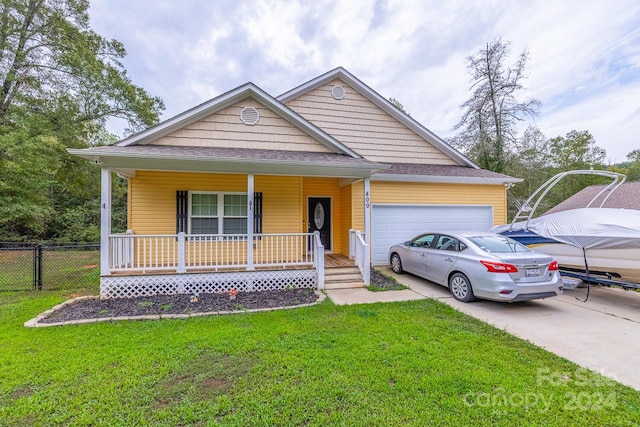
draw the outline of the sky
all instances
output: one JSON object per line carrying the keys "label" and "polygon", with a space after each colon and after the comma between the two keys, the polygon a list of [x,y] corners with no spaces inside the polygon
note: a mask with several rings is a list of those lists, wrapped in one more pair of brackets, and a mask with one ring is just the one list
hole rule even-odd
{"label": "sky", "polygon": [[[277,96],[340,65],[384,97],[397,99],[412,117],[442,138],[453,136],[463,111],[461,105],[470,97],[472,81],[466,66],[468,57],[498,38],[511,43],[511,56],[505,65],[513,65],[521,52],[528,49],[527,76],[519,98],[535,97],[542,103],[538,117],[522,122],[521,129],[535,124],[548,138],[563,136],[572,130],[587,130],[595,137],[596,145],[606,150],[608,163],[622,162],[631,150],[640,148],[640,1],[636,0],[414,0],[309,0],[305,1],[229,0],[90,0],[91,28],[104,37],[122,42],[128,53],[122,62],[133,82],[165,102],[164,120],[250,81],[273,96]],[[109,124],[112,131],[119,132],[118,124]]]}

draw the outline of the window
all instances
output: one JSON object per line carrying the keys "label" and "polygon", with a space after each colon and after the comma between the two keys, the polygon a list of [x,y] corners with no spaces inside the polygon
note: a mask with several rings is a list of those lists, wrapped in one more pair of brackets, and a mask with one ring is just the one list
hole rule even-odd
{"label": "window", "polygon": [[531,249],[505,236],[493,236],[481,235],[477,236],[469,237],[470,240],[481,249],[486,252],[493,253],[512,253],[531,252]]}
{"label": "window", "polygon": [[457,245],[458,241],[454,238],[447,236],[441,235],[441,237],[440,235],[436,244],[436,249],[450,251],[456,251],[457,249]]}
{"label": "window", "polygon": [[205,193],[190,193],[190,224],[191,234],[245,234],[247,231],[247,194]]}
{"label": "window", "polygon": [[412,246],[414,247],[429,248],[435,236],[434,234],[426,234],[428,235],[423,235],[417,238],[412,242]]}

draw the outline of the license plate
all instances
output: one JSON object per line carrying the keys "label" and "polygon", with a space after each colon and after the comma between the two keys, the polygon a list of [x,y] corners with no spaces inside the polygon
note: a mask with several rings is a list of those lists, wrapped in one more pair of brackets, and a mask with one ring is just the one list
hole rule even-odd
{"label": "license plate", "polygon": [[526,271],[526,276],[529,277],[536,277],[540,276],[540,270],[537,268],[527,268]]}

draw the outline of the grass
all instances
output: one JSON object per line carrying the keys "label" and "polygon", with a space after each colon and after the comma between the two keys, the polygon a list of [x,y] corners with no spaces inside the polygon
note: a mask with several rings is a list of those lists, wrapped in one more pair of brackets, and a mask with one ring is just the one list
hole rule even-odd
{"label": "grass", "polygon": [[369,425],[374,426],[421,425],[536,425],[559,426],[584,425],[636,425],[640,424],[640,393],[605,378],[432,300],[370,305],[336,306],[329,301],[301,309],[175,320],[118,322],[36,329],[23,328],[22,323],[67,298],[62,291],[0,293],[0,424],[15,426],[71,425],[76,426],[164,426]]}
{"label": "grass", "polygon": [[[89,288],[99,281],[100,274],[99,267],[99,250],[48,250],[44,249],[42,258],[43,274],[42,272],[43,289],[70,289]],[[31,289],[33,285],[33,250],[0,250],[0,291],[11,290],[22,290]]]}

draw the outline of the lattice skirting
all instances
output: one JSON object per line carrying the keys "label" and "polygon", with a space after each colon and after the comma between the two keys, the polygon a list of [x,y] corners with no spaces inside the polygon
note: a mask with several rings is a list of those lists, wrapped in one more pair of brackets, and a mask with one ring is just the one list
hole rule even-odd
{"label": "lattice skirting", "polygon": [[317,271],[313,269],[303,270],[292,270],[246,271],[217,273],[194,273],[153,275],[103,276],[100,281],[100,292],[102,298],[123,298],[161,294],[165,295],[187,293],[226,293],[233,289],[240,291],[255,291],[276,290],[292,288],[317,288]]}

